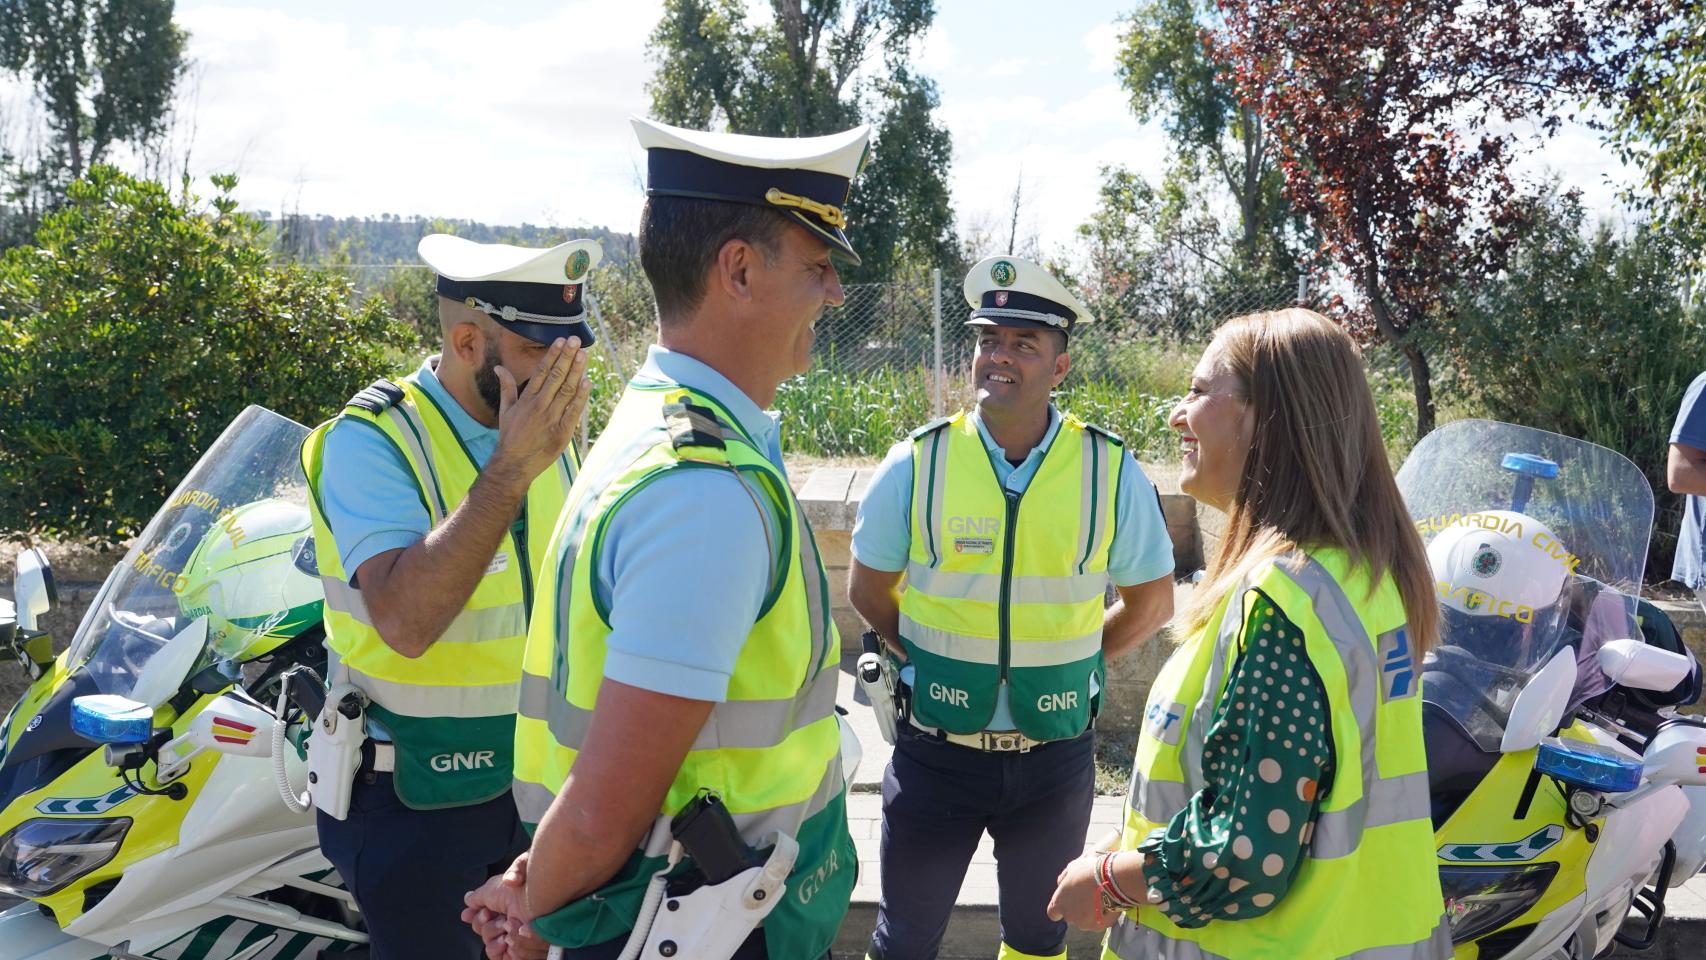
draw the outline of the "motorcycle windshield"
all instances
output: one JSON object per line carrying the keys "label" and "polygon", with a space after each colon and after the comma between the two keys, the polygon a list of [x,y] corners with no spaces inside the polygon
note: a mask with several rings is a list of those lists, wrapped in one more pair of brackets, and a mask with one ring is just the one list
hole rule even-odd
{"label": "motorcycle windshield", "polygon": [[[1442,426],[1417,444],[1397,474],[1398,484],[1429,553],[1442,610],[1441,635],[1426,663],[1425,699],[1445,709],[1483,749],[1496,751],[1517,694],[1565,645],[1574,647],[1579,671],[1572,706],[1607,690],[1609,682],[1597,665],[1597,649],[1608,640],[1640,636],[1636,615],[1654,509],[1651,488],[1641,471],[1625,456],[1591,443],[1527,427],[1485,420],[1462,420]],[[1453,558],[1469,558],[1466,565],[1445,562],[1445,554],[1454,543]]]}
{"label": "motorcycle windshield", "polygon": [[[312,565],[307,523],[307,489],[298,454],[308,428],[259,406],[250,406],[237,417],[189,472],[107,578],[72,639],[67,663],[90,676],[99,692],[129,697],[144,666],[178,631],[202,615],[220,625],[208,631],[208,644],[186,677],[214,659],[231,656],[252,630],[267,631],[292,609],[292,580],[255,574],[285,549],[299,564]],[[299,544],[281,543],[278,530],[288,539],[298,530]]]}

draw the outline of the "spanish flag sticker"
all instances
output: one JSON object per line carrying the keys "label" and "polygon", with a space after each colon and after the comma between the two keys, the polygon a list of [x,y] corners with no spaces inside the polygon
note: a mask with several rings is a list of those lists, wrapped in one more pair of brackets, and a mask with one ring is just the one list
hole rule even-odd
{"label": "spanish flag sticker", "polygon": [[237,744],[246,744],[252,741],[256,733],[255,726],[217,715],[213,719],[211,727],[214,739],[219,742]]}

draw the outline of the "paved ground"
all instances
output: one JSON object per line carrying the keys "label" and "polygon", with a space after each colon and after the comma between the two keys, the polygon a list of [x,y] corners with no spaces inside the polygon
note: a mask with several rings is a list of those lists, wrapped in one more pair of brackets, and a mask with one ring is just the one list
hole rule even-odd
{"label": "paved ground", "polygon": [[[855,888],[852,907],[834,951],[838,959],[861,957],[874,924],[880,888],[879,851],[881,812],[881,779],[892,749],[881,740],[871,713],[855,690],[850,659],[844,666],[840,703],[853,706],[849,715],[864,747],[864,759],[856,776],[848,807],[851,829],[860,859],[860,882]],[[990,960],[999,945],[996,875],[991,841],[986,837],[978,848],[962,887],[941,956],[945,960]],[[1643,957],[1649,960],[1698,960],[1706,956],[1706,876],[1705,872],[1667,895],[1667,919],[1656,947],[1648,952],[1618,951],[1613,957]],[[1098,797],[1086,841],[1086,849],[1120,822],[1120,797]],[[1100,957],[1099,936],[1075,933],[1068,945],[1072,960]]]}

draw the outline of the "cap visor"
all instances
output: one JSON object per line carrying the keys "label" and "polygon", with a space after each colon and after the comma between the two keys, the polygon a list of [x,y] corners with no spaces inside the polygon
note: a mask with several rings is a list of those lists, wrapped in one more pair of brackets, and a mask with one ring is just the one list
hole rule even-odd
{"label": "cap visor", "polygon": [[854,266],[862,264],[861,259],[851,246],[844,233],[841,229],[829,226],[797,210],[792,210],[787,213],[798,223],[805,227],[830,247],[832,254]]}
{"label": "cap visor", "polygon": [[491,317],[497,324],[510,332],[536,342],[549,345],[559,338],[579,337],[581,348],[591,347],[596,341],[589,324],[584,320],[576,322],[555,324],[526,321],[506,321],[500,316]]}
{"label": "cap visor", "polygon": [[1005,316],[987,316],[974,312],[964,325],[980,325],[1004,327],[1052,330],[1064,333],[1069,333],[1068,328],[1034,320]]}

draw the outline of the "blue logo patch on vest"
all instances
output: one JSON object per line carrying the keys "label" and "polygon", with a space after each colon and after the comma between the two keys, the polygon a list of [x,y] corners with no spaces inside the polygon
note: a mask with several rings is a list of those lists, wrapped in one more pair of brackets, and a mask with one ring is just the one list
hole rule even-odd
{"label": "blue logo patch on vest", "polygon": [[1415,657],[1405,627],[1382,634],[1378,639],[1378,649],[1381,662],[1381,694],[1383,703],[1414,696],[1419,688],[1419,675],[1416,669]]}
{"label": "blue logo patch on vest", "polygon": [[1185,714],[1185,707],[1177,702],[1157,700],[1150,703],[1146,710],[1144,720],[1145,732],[1155,739],[1172,746],[1178,746],[1182,728],[1181,720]]}

